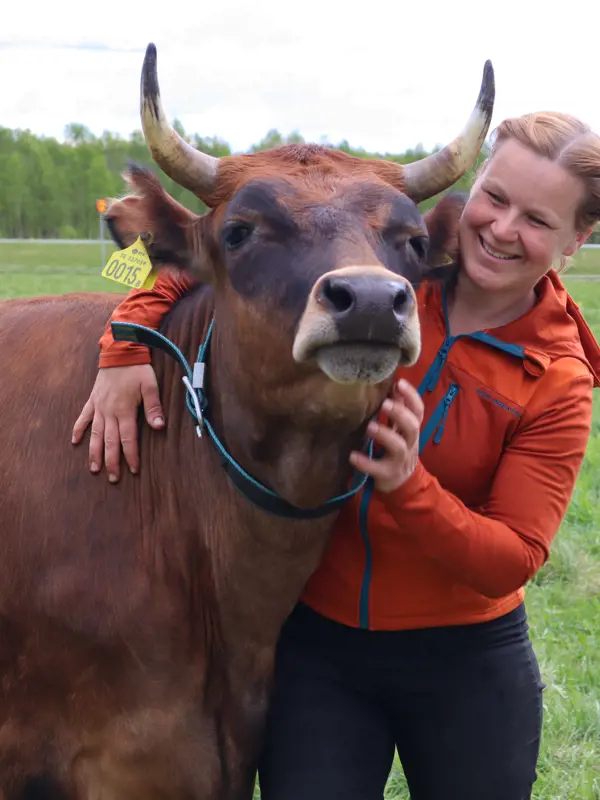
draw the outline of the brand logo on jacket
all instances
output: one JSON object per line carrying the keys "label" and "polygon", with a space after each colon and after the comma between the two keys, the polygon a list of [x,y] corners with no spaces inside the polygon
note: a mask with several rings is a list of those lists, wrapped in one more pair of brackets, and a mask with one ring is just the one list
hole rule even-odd
{"label": "brand logo on jacket", "polygon": [[487,392],[481,389],[477,389],[477,393],[483,398],[492,402],[504,410],[520,418],[522,412],[514,408],[492,396]]}

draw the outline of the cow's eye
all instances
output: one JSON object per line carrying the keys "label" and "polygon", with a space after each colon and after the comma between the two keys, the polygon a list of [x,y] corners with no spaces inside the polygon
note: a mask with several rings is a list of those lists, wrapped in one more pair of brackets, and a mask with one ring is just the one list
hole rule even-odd
{"label": "cow's eye", "polygon": [[227,249],[232,250],[236,249],[242,245],[247,240],[251,234],[253,229],[250,224],[241,222],[231,223],[224,231],[224,239]]}
{"label": "cow's eye", "polygon": [[409,243],[415,254],[419,260],[423,260],[427,257],[429,246],[429,242],[428,237],[424,236],[416,236],[410,238]]}

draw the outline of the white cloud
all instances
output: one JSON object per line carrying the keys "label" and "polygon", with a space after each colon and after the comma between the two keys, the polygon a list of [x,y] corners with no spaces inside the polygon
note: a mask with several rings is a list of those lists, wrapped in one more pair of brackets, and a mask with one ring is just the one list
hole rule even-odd
{"label": "white cloud", "polygon": [[96,5],[66,0],[31,10],[31,6],[13,4],[0,32],[0,70],[3,77],[2,124],[60,137],[69,122],[83,123],[98,134],[107,129],[127,135],[139,126],[138,101],[140,68],[148,41],[157,43],[159,77],[166,114],[180,119],[187,131],[224,138],[237,150],[248,148],[273,126],[286,133],[296,128],[310,140],[349,141],[355,145],[394,153],[422,142],[428,147],[453,137],[466,120],[476,97],[485,58],[493,59],[497,89],[494,123],[508,115],[544,108],[575,112],[600,132],[600,105],[596,100],[596,59],[600,6],[596,0],[574,0],[559,14],[551,14],[547,2],[506,0],[499,6],[471,5],[471,0],[401,3],[396,0],[373,0],[350,11],[351,4],[329,0],[307,0],[293,5],[287,0],[224,0],[211,4],[179,0],[170,7],[141,6],[133,0],[110,0]]}

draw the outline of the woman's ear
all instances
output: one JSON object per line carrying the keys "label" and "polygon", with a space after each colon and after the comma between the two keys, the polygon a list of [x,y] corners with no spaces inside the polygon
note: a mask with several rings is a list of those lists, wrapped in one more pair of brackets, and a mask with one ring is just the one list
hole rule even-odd
{"label": "woman's ear", "polygon": [[585,231],[577,233],[573,240],[565,250],[564,249],[563,255],[569,257],[573,256],[581,247],[586,241],[594,230],[595,226],[594,224]]}

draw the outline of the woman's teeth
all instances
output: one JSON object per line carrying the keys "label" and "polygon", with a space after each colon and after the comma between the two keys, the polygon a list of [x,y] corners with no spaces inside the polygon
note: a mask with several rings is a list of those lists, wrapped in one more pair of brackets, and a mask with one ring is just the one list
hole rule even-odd
{"label": "woman's teeth", "polygon": [[495,258],[502,260],[513,260],[519,257],[516,255],[508,255],[494,250],[486,243],[482,237],[479,237],[482,246],[485,251],[490,255]]}

